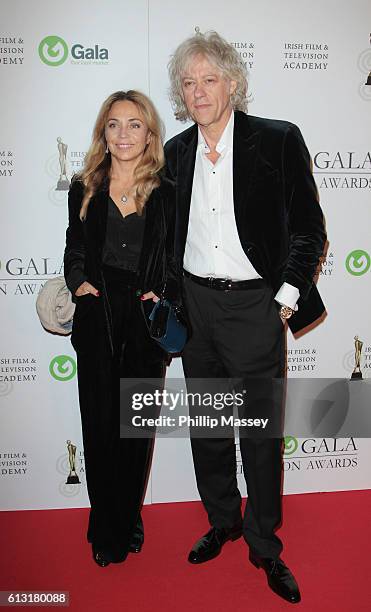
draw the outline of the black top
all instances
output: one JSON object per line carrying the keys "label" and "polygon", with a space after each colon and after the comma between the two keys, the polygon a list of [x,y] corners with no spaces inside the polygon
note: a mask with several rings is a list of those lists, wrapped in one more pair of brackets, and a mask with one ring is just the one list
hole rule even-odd
{"label": "black top", "polygon": [[107,265],[125,270],[137,271],[142,247],[145,223],[145,212],[140,216],[135,212],[124,217],[110,196],[108,202],[107,226],[105,242],[103,250],[103,263]]}

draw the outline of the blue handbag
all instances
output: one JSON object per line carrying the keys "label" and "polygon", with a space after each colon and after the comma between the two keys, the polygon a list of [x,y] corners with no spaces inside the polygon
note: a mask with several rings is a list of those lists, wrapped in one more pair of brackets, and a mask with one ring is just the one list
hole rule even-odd
{"label": "blue handbag", "polygon": [[149,332],[152,339],[156,340],[165,351],[171,354],[180,353],[183,349],[187,339],[187,327],[180,321],[179,314],[179,310],[172,305],[170,301],[162,297],[155,304],[149,316],[150,323]]}

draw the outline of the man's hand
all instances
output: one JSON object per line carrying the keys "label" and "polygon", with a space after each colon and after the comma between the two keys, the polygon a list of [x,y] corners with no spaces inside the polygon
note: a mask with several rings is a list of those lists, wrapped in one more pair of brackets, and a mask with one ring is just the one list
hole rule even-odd
{"label": "man's hand", "polygon": [[78,297],[89,294],[90,293],[97,297],[99,297],[100,294],[98,290],[92,285],[87,281],[84,281],[78,288],[75,292],[75,296]]}

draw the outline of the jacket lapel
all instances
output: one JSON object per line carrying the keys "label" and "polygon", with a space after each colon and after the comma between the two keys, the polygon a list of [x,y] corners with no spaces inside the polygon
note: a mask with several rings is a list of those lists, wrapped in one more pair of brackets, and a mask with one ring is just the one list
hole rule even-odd
{"label": "jacket lapel", "polygon": [[[144,212],[145,216],[145,221],[142,247],[138,269],[138,273],[143,280],[146,281],[146,276],[148,264],[152,262],[156,248],[160,243],[160,233],[163,223],[163,214],[159,192],[159,188],[152,191],[148,200],[146,203]],[[164,232],[167,230],[161,230]]]}
{"label": "jacket lapel", "polygon": [[92,245],[97,256],[97,262],[101,261],[101,255],[105,240],[106,232],[108,208],[108,203],[109,191],[107,187],[104,187],[98,190],[91,200],[88,207],[86,222],[87,237],[91,245]]}
{"label": "jacket lapel", "polygon": [[90,231],[98,249],[102,248],[103,246],[106,235],[107,222],[108,206],[109,190],[106,188],[102,188],[94,195],[89,205],[87,221],[89,222],[89,231]]}
{"label": "jacket lapel", "polygon": [[99,243],[100,248],[103,248],[104,243],[106,235],[107,220],[108,212],[108,208],[109,188],[106,187],[97,193],[97,208],[99,213],[97,218],[98,222],[97,232],[97,236]]}
{"label": "jacket lapel", "polygon": [[252,132],[248,119],[248,116],[240,112],[235,112],[233,147],[233,188],[234,208],[236,223],[242,244],[247,237],[243,234],[248,227],[248,196],[255,174],[256,170],[259,146],[259,132]]}
{"label": "jacket lapel", "polygon": [[183,257],[188,229],[189,216],[195,163],[197,147],[198,133],[197,127],[195,124],[191,130],[187,131],[186,138],[180,138],[178,144],[178,171],[177,175],[178,195],[177,233],[179,238],[178,247],[178,252],[181,258]]}
{"label": "jacket lapel", "polygon": [[262,148],[262,134],[261,130],[252,130],[248,114],[236,111],[235,116],[233,150],[233,189],[235,218],[241,242],[243,246],[248,242],[249,222],[253,214],[252,207],[254,206],[252,188],[258,181],[264,181],[274,170],[267,160],[264,158]]}

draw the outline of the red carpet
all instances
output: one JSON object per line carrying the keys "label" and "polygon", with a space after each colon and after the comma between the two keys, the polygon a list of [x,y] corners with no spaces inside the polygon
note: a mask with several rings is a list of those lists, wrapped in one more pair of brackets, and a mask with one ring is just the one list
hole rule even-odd
{"label": "red carpet", "polygon": [[[95,565],[90,556],[90,548],[85,539],[88,510],[1,512],[0,590],[62,590],[71,592],[69,610],[84,612],[104,611],[113,612],[162,611],[217,612],[271,612],[294,609],[293,605],[282,601],[267,588],[264,571],[255,569],[247,560],[247,548],[242,539],[225,545],[219,557],[202,566],[191,566],[186,560],[188,551],[193,542],[209,528],[200,502],[191,503],[161,504],[144,507],[143,515],[146,529],[146,541],[142,553],[129,556],[125,563],[102,568]],[[302,612],[362,612],[371,610],[371,491],[284,496],[284,526],[279,532],[285,543],[283,558],[295,574],[301,587],[302,602],[295,607]]]}

